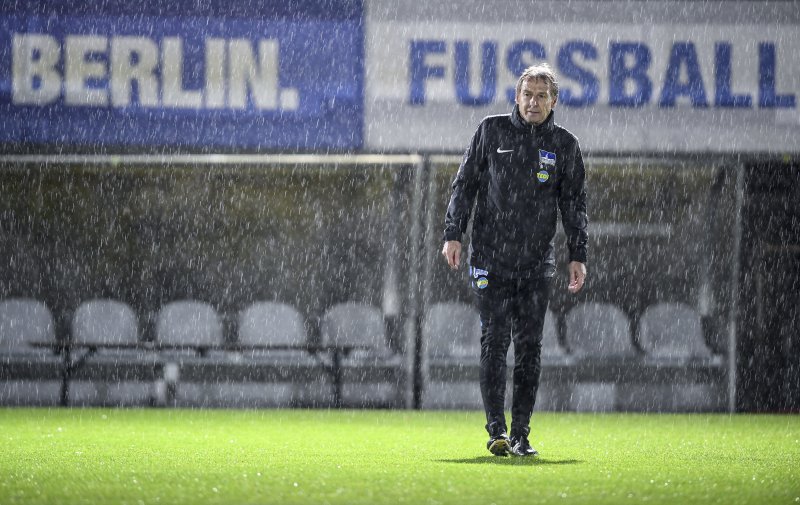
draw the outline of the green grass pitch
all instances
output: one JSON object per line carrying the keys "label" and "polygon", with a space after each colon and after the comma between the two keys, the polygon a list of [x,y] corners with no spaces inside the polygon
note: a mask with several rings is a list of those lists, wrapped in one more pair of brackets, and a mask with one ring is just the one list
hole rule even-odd
{"label": "green grass pitch", "polygon": [[323,504],[428,504],[641,503],[800,504],[800,416],[756,415],[667,415],[534,413],[532,442],[542,455],[537,459],[495,458],[486,451],[482,412],[341,410],[210,410],[36,409],[0,408],[0,504]]}

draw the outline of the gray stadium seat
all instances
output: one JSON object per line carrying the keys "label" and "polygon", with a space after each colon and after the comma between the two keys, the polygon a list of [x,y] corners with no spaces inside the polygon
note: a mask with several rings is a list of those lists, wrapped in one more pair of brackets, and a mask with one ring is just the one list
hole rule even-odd
{"label": "gray stadium seat", "polygon": [[591,302],[578,305],[567,313],[565,321],[565,332],[566,342],[572,354],[581,358],[599,358],[632,357],[638,355],[631,336],[629,319],[620,309],[612,304]]}
{"label": "gray stadium seat", "polygon": [[400,374],[402,367],[401,357],[389,349],[383,315],[378,308],[365,304],[349,302],[333,306],[322,316],[321,327],[322,344],[327,345],[342,345],[363,346],[362,349],[353,350],[347,357],[342,360],[343,380],[342,400],[344,405],[361,406],[393,406],[398,404],[402,397]]}
{"label": "gray stadium seat", "polygon": [[[706,344],[700,315],[695,309],[683,303],[661,302],[647,308],[641,316],[638,327],[638,340],[646,355],[645,363],[657,367],[682,367],[688,372],[693,368],[717,368],[720,372],[718,376],[723,377],[722,358],[713,354]],[[713,383],[698,383],[680,380],[680,375],[668,384],[654,384],[626,385],[621,401],[623,409],[630,410],[668,412],[694,411],[712,411],[725,409],[725,393],[720,380]]]}
{"label": "gray stadium seat", "polygon": [[[445,302],[432,305],[424,317],[422,328],[422,335],[424,362],[423,370],[424,382],[422,401],[422,408],[457,409],[482,409],[482,402],[477,376],[480,357],[480,344],[481,330],[479,314],[475,308],[467,304],[455,302]],[[462,380],[458,377],[466,373],[474,376],[474,380]]]}
{"label": "gray stadium seat", "polygon": [[72,322],[72,334],[73,342],[84,344],[136,344],[138,340],[138,319],[132,308],[123,302],[107,299],[96,299],[82,303],[75,312]]}
{"label": "gray stadium seat", "polygon": [[[425,356],[432,361],[442,360],[453,363],[455,359],[461,361],[464,366],[475,366],[479,363],[481,350],[480,346],[481,330],[480,317],[476,308],[470,305],[458,302],[442,302],[433,305],[428,311],[423,322],[423,351]],[[558,342],[552,313],[548,311],[543,332],[543,357],[563,356],[563,349]],[[509,348],[507,359],[507,364],[513,367],[513,343]]]}
{"label": "gray stadium seat", "polygon": [[[27,298],[14,298],[0,301],[0,364],[10,373],[0,384],[0,405],[58,405],[60,398],[60,380],[53,380],[60,375],[61,358],[51,350],[31,346],[31,342],[55,342],[56,338],[53,318],[49,310],[42,302]],[[21,371],[24,378],[15,378],[15,370]]]}
{"label": "gray stadium seat", "polygon": [[[307,336],[302,315],[293,307],[287,304],[276,302],[256,302],[240,312],[238,318],[238,343],[245,345],[303,345],[308,343]],[[301,351],[280,351],[285,352],[306,354]]]}
{"label": "gray stadium seat", "polygon": [[[631,336],[629,319],[618,307],[607,303],[588,302],[576,306],[567,313],[565,321],[565,334],[567,345],[574,356],[585,362],[596,360],[598,366],[603,366],[609,361],[636,357],[637,353]],[[608,411],[616,409],[617,388],[614,383],[585,382],[574,385],[571,400],[571,408],[580,411]]]}
{"label": "gray stadium seat", "polygon": [[215,309],[207,303],[194,300],[181,300],[168,303],[159,311],[156,322],[156,339],[159,343],[177,346],[187,345],[187,349],[161,351],[159,359],[164,373],[163,381],[157,381],[154,395],[158,405],[165,404],[179,406],[211,406],[219,402],[220,395],[218,385],[199,380],[185,381],[183,368],[199,370],[210,364],[210,360],[200,356],[188,346],[210,346],[223,344],[223,328],[222,323]]}
{"label": "gray stadium seat", "polygon": [[464,360],[468,363],[478,363],[480,356],[480,348],[481,326],[479,314],[472,306],[466,304],[454,302],[445,302],[433,305],[428,311],[424,319],[422,331],[423,337],[423,349],[429,360]]}
{"label": "gray stadium seat", "polygon": [[362,354],[375,355],[386,355],[391,354],[386,337],[386,332],[383,317],[379,309],[370,305],[352,302],[334,305],[324,315],[321,322],[321,331],[324,344],[333,345],[342,345],[363,346],[367,349],[361,351]]}
{"label": "gray stadium seat", "polygon": [[542,363],[567,364],[571,361],[569,355],[559,341],[555,318],[554,314],[548,309],[546,313],[543,330],[542,341]]}
{"label": "gray stadium seat", "polygon": [[[152,385],[142,379],[151,376],[156,356],[154,352],[135,349],[100,348],[87,359],[70,384],[70,401],[72,405],[142,406],[149,405],[152,401]],[[72,322],[72,338],[74,343],[85,344],[114,345],[137,344],[139,340],[139,328],[138,319],[132,308],[123,302],[107,299],[94,299],[82,303],[75,312]],[[76,349],[72,356],[77,356],[87,351]]]}
{"label": "gray stadium seat", "polygon": [[710,358],[712,354],[705,342],[701,319],[699,313],[690,306],[680,303],[660,303],[646,308],[639,322],[638,337],[640,345],[649,357],[679,360],[684,360],[692,358]]}
{"label": "gray stadium seat", "polygon": [[[548,309],[545,318],[542,337],[542,354],[541,359],[542,367],[553,366],[570,366],[574,364],[574,359],[560,343],[556,323],[556,318],[552,311]],[[536,409],[553,411],[567,409],[572,389],[572,386],[561,381],[550,381],[543,379],[540,384],[536,399]]]}
{"label": "gray stadium seat", "polygon": [[221,344],[223,335],[222,324],[216,311],[212,306],[204,302],[192,300],[182,300],[168,303],[159,311],[156,324],[156,335],[159,343],[174,345],[216,345]]}
{"label": "gray stadium seat", "polygon": [[[292,378],[291,382],[273,383],[266,383],[259,381],[220,382],[220,406],[241,408],[302,406],[305,400],[307,385],[302,373],[308,374],[319,367],[319,362],[305,350],[274,349],[270,350],[254,349],[233,353],[226,353],[228,359],[237,364],[246,366],[269,367],[283,369]],[[238,313],[238,344],[243,346],[296,345],[308,345],[308,339],[303,317],[294,307],[284,303],[261,301],[251,305]],[[319,388],[328,388],[328,381],[325,374],[318,369],[316,375],[323,384],[318,384]]]}
{"label": "gray stadium seat", "polygon": [[32,347],[29,343],[36,342],[42,342],[55,341],[55,328],[53,318],[48,308],[43,303],[36,300],[23,298],[17,298],[0,301],[0,350],[3,354],[26,355],[41,357],[52,354],[48,349]]}
{"label": "gray stadium seat", "polygon": [[[423,367],[425,380],[422,401],[423,408],[471,409],[482,409],[483,404],[477,379],[480,357],[481,324],[477,309],[467,304],[456,302],[441,302],[433,305],[427,312],[423,322],[422,335],[425,363]],[[559,343],[554,314],[548,310],[545,319],[543,333],[542,364],[567,364],[570,358]],[[551,408],[559,403],[559,391],[554,385],[541,384],[537,405]],[[514,363],[512,343],[507,358],[509,377]],[[507,408],[512,404],[511,383],[509,379],[506,397]],[[470,380],[459,379],[466,375],[474,378]]]}

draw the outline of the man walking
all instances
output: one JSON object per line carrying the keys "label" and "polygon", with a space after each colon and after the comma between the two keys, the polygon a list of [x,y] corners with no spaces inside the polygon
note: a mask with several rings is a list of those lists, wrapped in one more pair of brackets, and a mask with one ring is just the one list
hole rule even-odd
{"label": "man walking", "polygon": [[[588,240],[584,165],[576,136],[554,123],[554,109],[558,99],[558,83],[550,67],[545,63],[526,68],[517,82],[514,108],[510,114],[491,116],[484,119],[473,136],[452,185],[453,190],[445,220],[443,255],[452,270],[459,267],[463,236],[474,204],[475,208],[470,247],[470,280],[481,321],[480,385],[490,439],[486,447],[495,455],[535,456],[539,453],[528,442],[529,426],[539,382],[542,332],[550,295],[551,280],[556,271],[553,242],[559,208],[569,250],[569,292],[576,293],[582,288],[585,278]],[[515,352],[511,432],[508,438],[504,407],[506,380],[506,356],[513,336]]]}

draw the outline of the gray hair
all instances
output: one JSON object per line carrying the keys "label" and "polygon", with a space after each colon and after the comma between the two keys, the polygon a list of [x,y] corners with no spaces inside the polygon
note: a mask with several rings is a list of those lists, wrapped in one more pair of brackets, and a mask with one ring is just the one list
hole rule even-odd
{"label": "gray hair", "polygon": [[554,98],[558,98],[559,85],[552,69],[548,63],[544,62],[526,68],[518,79],[516,87],[516,94],[519,94],[524,82],[529,79],[536,80],[543,80],[548,86],[550,93]]}

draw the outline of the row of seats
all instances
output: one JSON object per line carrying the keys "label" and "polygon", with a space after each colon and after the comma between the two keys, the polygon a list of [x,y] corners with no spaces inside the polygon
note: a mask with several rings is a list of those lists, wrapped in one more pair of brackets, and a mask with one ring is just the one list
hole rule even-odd
{"label": "row of seats", "polygon": [[[204,384],[200,381],[180,385],[173,403],[178,405],[241,406],[266,405],[323,405],[331,403],[330,378],[320,370],[331,358],[321,354],[318,360],[304,350],[280,349],[255,349],[242,352],[212,351],[204,358],[189,350],[173,350],[156,353],[138,349],[98,349],[86,362],[87,367],[100,364],[162,363],[172,376],[167,381],[179,379],[180,367],[196,364],[253,362],[288,368],[318,369],[312,384],[248,384],[248,380]],[[322,345],[359,346],[339,363],[346,377],[355,375],[346,371],[378,366],[399,369],[402,359],[389,349],[383,317],[378,308],[358,303],[343,303],[331,307],[321,319],[320,335]],[[55,342],[56,334],[52,315],[43,303],[30,299],[0,300],[0,360],[23,359],[56,365],[58,358],[45,348],[30,346],[34,342]],[[185,300],[168,303],[157,313],[155,321],[155,342],[173,346],[213,346],[226,343],[223,325],[215,309],[205,302]],[[309,340],[302,315],[292,306],[276,302],[256,302],[238,313],[236,343],[242,346],[304,346]],[[86,301],[77,308],[71,322],[71,340],[79,344],[121,345],[138,343],[141,338],[139,321],[132,307],[120,301],[103,299]],[[106,385],[99,381],[84,381],[79,379],[70,383],[71,404],[147,404],[163,402],[168,384],[156,383],[154,388],[133,379],[120,390],[120,380]],[[393,404],[399,392],[395,384],[379,384],[362,385],[357,383],[345,384],[342,393],[345,404]],[[9,381],[4,384],[5,394],[0,393],[0,403],[25,403],[25,395],[50,397],[32,403],[47,403],[57,397],[54,384],[50,384],[46,392],[41,386],[22,383],[14,385]]]}
{"label": "row of seats", "polygon": [[[713,354],[706,343],[700,315],[689,305],[678,303],[659,303],[649,307],[641,314],[634,340],[629,317],[615,305],[604,303],[583,303],[565,313],[563,332],[559,332],[554,314],[549,309],[545,317],[542,341],[542,366],[560,366],[568,368],[583,364],[596,370],[610,363],[624,363],[620,366],[650,365],[654,368],[700,366],[721,370],[722,358]],[[482,404],[477,379],[477,370],[479,363],[481,326],[478,311],[464,303],[445,302],[433,305],[428,311],[423,323],[422,334],[425,350],[423,408],[481,408]],[[540,408],[550,410],[606,411],[613,410],[644,410],[667,411],[717,410],[723,406],[724,394],[718,384],[675,382],[671,383],[625,384],[598,381],[591,378],[587,381],[542,381],[537,401]],[[508,356],[508,367],[513,366],[513,349]],[[510,407],[511,394],[507,394],[506,403]]]}
{"label": "row of seats", "polygon": [[[205,302],[185,300],[167,303],[157,314],[155,326],[156,342],[172,345],[214,346],[225,343],[222,321],[214,308]],[[73,342],[81,344],[132,344],[140,341],[140,327],[137,316],[130,306],[120,301],[104,299],[84,302],[75,311],[71,324],[71,337]],[[236,342],[243,345],[303,345],[309,342],[302,315],[292,306],[276,302],[257,302],[238,313]],[[381,354],[390,354],[382,315],[377,308],[357,303],[336,304],[324,314],[321,323],[321,336],[323,345],[340,345],[363,346]],[[30,299],[11,299],[0,301],[0,349],[3,353],[14,352],[39,352],[29,347],[29,343],[54,341],[56,337],[54,321],[50,311],[42,302]]]}
{"label": "row of seats", "polygon": [[[700,314],[695,309],[683,303],[658,303],[645,309],[639,321],[635,342],[632,334],[630,321],[624,312],[612,304],[591,302],[578,305],[566,313],[564,328],[564,346],[560,341],[554,314],[548,309],[544,323],[542,350],[543,359],[558,360],[569,356],[616,357],[635,356],[642,352],[649,357],[680,360],[695,358],[711,358],[712,354],[705,341]],[[480,352],[480,322],[478,313],[473,307],[462,303],[447,302],[433,305],[429,310],[423,324],[423,340],[426,346],[426,355],[434,359],[445,358],[476,358]]]}
{"label": "row of seats", "polygon": [[[627,316],[614,305],[602,303],[585,303],[575,307],[565,315],[564,339],[567,349],[560,343],[553,313],[548,309],[543,330],[543,358],[557,358],[570,354],[576,356],[629,356],[638,354]],[[705,343],[700,316],[693,308],[681,303],[659,303],[646,309],[639,320],[636,343],[646,355],[665,358],[711,357],[712,353]],[[480,323],[477,311],[469,305],[458,303],[438,303],[428,309],[423,325],[423,340],[429,357],[474,357],[479,355]],[[116,300],[91,300],[80,305],[74,314],[71,327],[73,343],[121,344],[138,342],[141,336],[138,319],[131,306]],[[237,342],[244,345],[301,345],[309,342],[302,315],[292,306],[276,302],[257,302],[238,313]],[[200,301],[175,301],[164,306],[157,315],[155,329],[156,341],[167,344],[217,345],[224,342],[223,324],[214,308]],[[321,319],[322,344],[365,346],[383,354],[390,354],[382,316],[378,308],[356,303],[334,305]],[[0,350],[29,352],[26,343],[53,341],[55,337],[53,318],[47,307],[39,301],[28,299],[0,300]]]}
{"label": "row of seats", "polygon": [[[643,353],[649,357],[678,361],[699,358],[716,359],[705,344],[700,317],[694,309],[683,304],[661,303],[646,309],[639,322],[635,347],[628,318],[621,310],[610,304],[590,303],[576,306],[565,315],[562,346],[553,312],[547,313],[543,335],[543,363],[570,365],[575,359],[634,356]],[[321,319],[320,331],[322,344],[363,346],[365,350],[352,353],[342,364],[343,369],[359,371],[369,365],[400,368],[402,359],[388,348],[383,316],[377,308],[355,302],[333,306]],[[480,353],[480,321],[473,307],[459,303],[442,303],[431,306],[423,318],[424,377],[431,367],[476,367]],[[235,383],[181,384],[176,404],[233,406],[276,405],[324,405],[330,390],[325,374],[318,374],[306,383],[260,384],[240,380]],[[28,299],[0,300],[0,357],[26,357],[44,363],[58,359],[47,349],[29,347],[28,342],[55,340],[53,319],[44,303]],[[242,345],[301,345],[309,342],[302,315],[292,306],[274,302],[257,302],[238,313],[236,342]],[[137,316],[127,304],[113,300],[91,300],[80,305],[71,320],[72,341],[85,344],[121,344],[138,342],[141,337]],[[213,307],[198,301],[175,301],[164,306],[155,317],[155,340],[172,345],[213,345],[225,342],[222,322]],[[146,404],[164,396],[164,383],[156,384],[156,391],[134,379],[121,391],[119,381],[76,381],[71,390],[72,404]],[[456,381],[424,381],[423,407],[480,407],[478,387]],[[358,379],[358,373],[350,373],[351,381],[343,389],[345,404],[390,403],[400,394],[397,383]],[[245,353],[211,352],[209,357],[219,362],[263,360],[292,367],[318,368],[319,363],[304,351],[282,350],[253,350]],[[98,363],[172,361],[180,366],[199,360],[189,352],[169,351],[158,355],[129,350],[102,350],[92,359]],[[39,383],[32,392],[20,387],[18,396],[43,394]],[[0,393],[0,403],[14,403],[13,399]],[[459,400],[459,387],[470,397],[465,401]]]}

